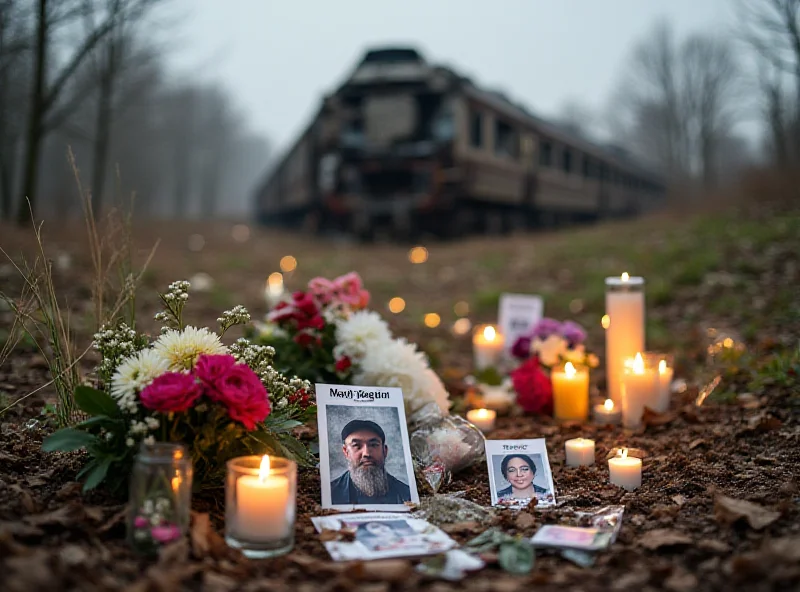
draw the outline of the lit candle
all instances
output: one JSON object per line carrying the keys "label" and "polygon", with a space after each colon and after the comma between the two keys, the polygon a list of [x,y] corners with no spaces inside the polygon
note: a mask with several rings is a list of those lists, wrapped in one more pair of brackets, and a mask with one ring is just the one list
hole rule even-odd
{"label": "lit candle", "polygon": [[480,409],[471,410],[467,412],[467,420],[469,421],[484,432],[491,431],[494,427],[496,416],[496,411],[488,409],[482,408]]}
{"label": "lit candle", "polygon": [[236,505],[235,526],[238,537],[253,542],[266,542],[287,537],[290,533],[292,513],[288,507],[291,496],[289,479],[282,475],[270,475],[270,457],[264,454],[258,475],[242,475],[236,481]]}
{"label": "lit candle", "polygon": [[658,370],[658,392],[655,404],[654,411],[661,413],[668,411],[670,405],[671,393],[671,387],[674,371],[669,362],[669,356],[663,355],[659,355],[657,364]]}
{"label": "lit candle", "polygon": [[566,465],[572,467],[584,465],[592,465],[595,461],[595,444],[594,440],[581,438],[567,440],[565,444],[566,456]]}
{"label": "lit candle", "polygon": [[640,277],[630,277],[626,272],[620,277],[610,277],[605,279],[606,291],[606,314],[608,318],[606,329],[606,374],[608,395],[617,405],[621,399],[621,377],[624,359],[644,350],[645,336],[645,322],[644,279]]}
{"label": "lit candle", "polygon": [[473,336],[473,349],[475,370],[480,371],[490,367],[498,367],[503,350],[504,340],[502,335],[491,325],[484,325],[477,328]]}
{"label": "lit candle", "polygon": [[619,407],[615,406],[612,399],[607,399],[603,404],[599,404],[594,407],[594,415],[596,423],[603,425],[617,425],[620,421],[620,415]]}
{"label": "lit candle", "polygon": [[622,405],[622,416],[623,426],[627,428],[638,428],[641,424],[645,406],[653,408],[658,386],[657,377],[654,370],[646,367],[641,353],[637,353],[635,358],[626,360],[624,371],[622,377],[622,387],[621,391]]}
{"label": "lit candle", "polygon": [[642,478],[642,463],[641,459],[627,456],[627,449],[622,449],[617,456],[612,458],[608,461],[610,476],[610,482],[631,491],[641,486]]}
{"label": "lit candle", "polygon": [[573,420],[586,421],[589,413],[589,373],[587,368],[576,369],[572,362],[567,362],[562,370],[552,369],[551,376],[553,395],[554,417],[559,420]]}
{"label": "lit candle", "polygon": [[505,385],[496,386],[483,384],[480,384],[479,387],[481,391],[482,395],[481,399],[483,407],[497,411],[501,413],[509,409],[513,404],[515,400],[515,394],[509,391],[509,388]]}

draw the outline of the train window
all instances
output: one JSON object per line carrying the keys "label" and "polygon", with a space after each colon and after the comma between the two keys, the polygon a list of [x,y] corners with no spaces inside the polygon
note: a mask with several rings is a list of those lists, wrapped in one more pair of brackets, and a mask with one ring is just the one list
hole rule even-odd
{"label": "train window", "polygon": [[516,158],[518,157],[519,144],[517,140],[517,135],[511,126],[504,122],[496,120],[495,125],[495,155]]}
{"label": "train window", "polygon": [[483,143],[483,118],[481,113],[477,111],[472,111],[470,115],[470,145],[476,148],[482,147]]}
{"label": "train window", "polygon": [[563,152],[563,156],[562,165],[563,171],[568,174],[572,171],[572,153],[569,148],[565,148]]}
{"label": "train window", "polygon": [[541,166],[548,166],[548,167],[552,165],[552,144],[548,141],[542,141],[540,144],[540,157],[539,161]]}

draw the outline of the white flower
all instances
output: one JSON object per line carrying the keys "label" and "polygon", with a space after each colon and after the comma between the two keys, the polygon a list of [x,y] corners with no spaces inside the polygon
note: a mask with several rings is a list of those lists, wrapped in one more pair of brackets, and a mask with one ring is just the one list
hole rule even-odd
{"label": "white flower", "polygon": [[143,439],[143,443],[146,445],[151,445],[151,446],[155,444],[155,440],[154,436],[150,435],[151,436],[148,436]]}
{"label": "white flower", "polygon": [[334,352],[337,357],[345,355],[355,362],[362,360],[369,351],[378,344],[388,343],[391,339],[391,333],[387,324],[377,312],[364,310],[355,312],[348,318],[339,322],[336,329],[336,337],[337,345]]}
{"label": "white flower", "polygon": [[166,360],[157,352],[152,349],[145,349],[123,360],[117,368],[112,377],[111,384],[111,396],[118,400],[119,407],[135,413],[137,399],[136,395],[157,377],[168,371],[169,366]]}
{"label": "white flower", "polygon": [[168,362],[169,369],[173,371],[188,370],[193,367],[198,357],[203,354],[222,354],[227,352],[227,348],[222,344],[218,336],[205,328],[196,328],[192,326],[188,326],[181,331],[170,330],[161,335],[152,348]]}
{"label": "white flower", "polygon": [[287,332],[275,323],[269,321],[267,322],[255,321],[253,324],[260,337],[269,338],[273,337],[276,338],[284,338],[288,337],[288,332]]}
{"label": "white flower", "polygon": [[401,339],[395,340],[377,341],[372,344],[361,361],[357,373],[353,378],[355,385],[374,386],[399,387],[402,391],[407,416],[412,414],[428,403],[435,402],[443,412],[449,408],[448,394],[438,377],[429,367],[426,356],[417,350],[416,346]]}
{"label": "white flower", "polygon": [[541,363],[547,366],[553,366],[559,363],[560,357],[566,353],[568,343],[564,338],[555,334],[551,334],[546,340],[534,339],[531,346],[531,351],[538,356]]}

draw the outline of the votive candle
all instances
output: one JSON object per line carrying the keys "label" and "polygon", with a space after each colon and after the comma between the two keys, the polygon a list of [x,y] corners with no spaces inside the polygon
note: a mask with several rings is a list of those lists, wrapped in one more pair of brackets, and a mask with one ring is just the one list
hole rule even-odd
{"label": "votive candle", "polygon": [[595,461],[595,444],[594,440],[581,438],[576,438],[565,441],[566,461],[566,465],[572,467],[593,465]]}
{"label": "votive candle", "polygon": [[642,480],[642,459],[627,456],[627,448],[620,451],[617,456],[608,460],[610,479],[611,483],[631,491],[641,486]]}
{"label": "votive candle", "polygon": [[587,421],[589,412],[589,373],[587,368],[576,369],[572,362],[567,362],[562,370],[553,369],[551,376],[553,395],[553,415],[558,420],[568,420]]}
{"label": "votive candle", "polygon": [[635,358],[626,360],[624,371],[622,377],[622,419],[624,427],[634,429],[641,426],[645,406],[653,408],[658,386],[657,377],[653,369],[646,367],[641,353],[637,353]]}
{"label": "votive candle", "polygon": [[482,408],[468,411],[466,417],[468,421],[469,421],[484,432],[491,431],[494,427],[496,416],[496,411],[489,409]]}
{"label": "votive candle", "polygon": [[497,367],[502,358],[504,343],[504,339],[501,333],[492,325],[482,325],[477,327],[473,335],[473,344],[474,364],[476,371],[481,371],[491,367]]}
{"label": "votive candle", "polygon": [[595,422],[601,425],[615,425],[620,422],[621,414],[618,406],[614,404],[613,400],[609,398],[602,404],[595,405],[594,410],[594,414]]}

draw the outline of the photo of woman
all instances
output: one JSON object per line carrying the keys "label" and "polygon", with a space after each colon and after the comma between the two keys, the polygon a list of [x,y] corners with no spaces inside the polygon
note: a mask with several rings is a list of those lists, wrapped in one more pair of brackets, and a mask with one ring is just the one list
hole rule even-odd
{"label": "photo of woman", "polygon": [[543,438],[539,440],[511,441],[496,441],[486,440],[487,456],[493,505],[512,506],[527,505],[533,499],[537,500],[537,505],[551,505],[555,503],[553,482]]}

